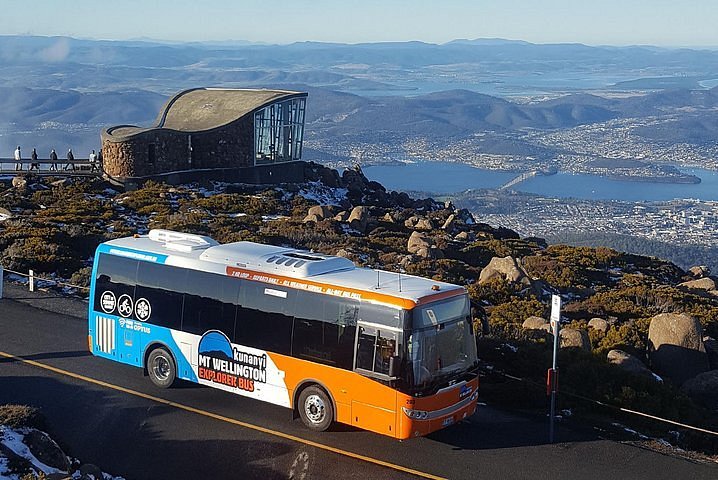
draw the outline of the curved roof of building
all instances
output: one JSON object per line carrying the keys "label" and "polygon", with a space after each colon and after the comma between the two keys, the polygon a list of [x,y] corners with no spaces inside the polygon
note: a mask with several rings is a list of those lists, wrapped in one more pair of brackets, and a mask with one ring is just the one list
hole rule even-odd
{"label": "curved roof of building", "polygon": [[205,88],[198,88],[181,92],[173,97],[165,104],[160,112],[155,126],[147,128],[125,125],[108,128],[104,133],[117,140],[129,137],[151,130],[161,128],[185,132],[198,132],[214,129],[226,125],[270,104],[296,96],[305,96],[306,93],[282,90]]}

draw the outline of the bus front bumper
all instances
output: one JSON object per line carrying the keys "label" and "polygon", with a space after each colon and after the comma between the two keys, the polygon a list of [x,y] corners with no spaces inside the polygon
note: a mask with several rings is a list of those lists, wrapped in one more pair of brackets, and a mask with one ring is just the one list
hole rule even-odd
{"label": "bus front bumper", "polygon": [[412,408],[402,407],[400,417],[400,426],[397,437],[403,439],[425,435],[444,428],[465,419],[473,414],[476,410],[478,399],[478,392],[475,388],[473,393],[465,398],[453,404],[446,407],[433,410],[423,410],[419,408]]}

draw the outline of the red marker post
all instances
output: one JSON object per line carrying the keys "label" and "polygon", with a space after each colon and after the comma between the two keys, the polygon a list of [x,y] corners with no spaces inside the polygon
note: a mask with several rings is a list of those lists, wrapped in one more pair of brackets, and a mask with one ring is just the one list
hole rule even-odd
{"label": "red marker post", "polygon": [[550,443],[554,442],[555,406],[558,389],[558,371],[557,364],[558,342],[560,330],[561,297],[558,295],[552,295],[552,305],[550,323],[554,338],[553,349],[553,359],[552,368],[548,370],[547,379],[547,395],[551,395],[550,408],[550,424],[549,437]]}

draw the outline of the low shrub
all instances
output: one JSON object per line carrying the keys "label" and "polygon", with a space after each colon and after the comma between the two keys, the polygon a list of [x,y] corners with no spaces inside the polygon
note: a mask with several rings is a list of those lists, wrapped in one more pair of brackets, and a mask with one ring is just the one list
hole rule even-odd
{"label": "low shrub", "polygon": [[25,405],[9,404],[0,405],[0,424],[13,428],[18,428],[29,427],[41,429],[44,427],[44,419],[37,408]]}

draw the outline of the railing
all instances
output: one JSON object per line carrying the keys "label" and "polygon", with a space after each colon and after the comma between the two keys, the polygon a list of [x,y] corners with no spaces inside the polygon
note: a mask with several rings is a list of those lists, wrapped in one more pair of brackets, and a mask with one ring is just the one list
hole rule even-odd
{"label": "railing", "polygon": [[3,292],[4,276],[5,272],[28,278],[28,286],[30,293],[35,291],[37,282],[46,282],[54,285],[73,288],[83,291],[89,292],[89,287],[86,287],[48,278],[37,276],[32,269],[25,273],[3,268],[0,264],[0,299],[3,299]]}
{"label": "railing", "polygon": [[[13,158],[0,158],[0,174],[19,175],[31,174],[45,176],[51,175],[56,176],[101,176],[103,172],[101,162],[91,162],[87,158],[77,159],[70,161],[58,158],[57,162],[49,159],[38,159],[34,161],[28,158],[24,158],[20,162],[16,162]],[[19,163],[20,169],[16,168]]]}

